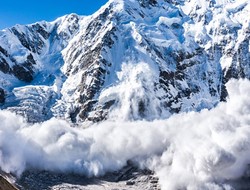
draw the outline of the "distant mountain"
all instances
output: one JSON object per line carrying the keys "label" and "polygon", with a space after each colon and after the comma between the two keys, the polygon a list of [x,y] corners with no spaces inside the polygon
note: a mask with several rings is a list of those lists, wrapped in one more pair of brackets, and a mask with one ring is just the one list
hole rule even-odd
{"label": "distant mountain", "polygon": [[250,15],[250,4],[248,0],[235,1],[231,0],[208,0],[204,1],[190,0],[111,0],[93,15],[84,17],[73,14],[62,17],[53,22],[38,22],[34,24],[23,26],[18,25],[0,32],[0,98],[1,108],[10,110],[25,116],[31,122],[37,122],[46,120],[52,117],[64,118],[73,122],[92,121],[96,122],[108,118],[114,119],[118,118],[127,120],[168,118],[173,113],[193,111],[198,111],[205,108],[209,109],[226,100],[227,92],[225,85],[230,78],[250,78],[250,21],[247,15]]}

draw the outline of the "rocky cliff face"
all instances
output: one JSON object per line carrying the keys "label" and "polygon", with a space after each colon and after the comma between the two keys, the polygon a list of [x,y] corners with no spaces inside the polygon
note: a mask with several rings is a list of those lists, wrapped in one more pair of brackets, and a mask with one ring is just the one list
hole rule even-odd
{"label": "rocky cliff face", "polygon": [[46,120],[52,116],[51,110],[50,110],[57,97],[57,91],[53,85],[57,80],[57,78],[63,78],[63,74],[60,69],[64,63],[61,52],[67,45],[70,40],[79,29],[79,21],[85,18],[72,14],[60,18],[53,22],[49,23],[44,21],[25,26],[17,25],[11,28],[3,30],[0,33],[0,101],[2,108],[11,110],[27,117],[29,121],[33,122]]}
{"label": "rocky cliff face", "polygon": [[141,0],[135,1],[111,0],[94,14],[87,17],[82,17],[75,15],[69,15],[58,19],[53,23],[41,22],[26,26],[17,26],[0,32],[0,89],[0,100],[2,108],[12,110],[25,116],[32,122],[42,121],[54,116],[67,119],[73,122],[92,121],[99,121],[106,118],[139,119],[143,118],[149,120],[168,117],[174,113],[192,111],[198,111],[205,108],[211,109],[220,102],[226,100],[227,93],[225,85],[230,78],[250,78],[249,64],[250,52],[249,48],[250,22],[246,16],[250,11],[250,5],[247,0],[238,2],[215,0],[200,1],[190,0]]}

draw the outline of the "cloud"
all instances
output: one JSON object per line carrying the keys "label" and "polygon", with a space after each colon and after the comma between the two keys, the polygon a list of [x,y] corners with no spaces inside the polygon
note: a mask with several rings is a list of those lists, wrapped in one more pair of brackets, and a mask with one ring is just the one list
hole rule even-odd
{"label": "cloud", "polygon": [[229,188],[225,181],[237,178],[243,175],[250,161],[249,155],[250,151],[250,82],[246,80],[233,80],[228,83],[229,98],[227,103],[221,103],[215,108],[211,110],[204,110],[199,113],[192,112],[175,115],[166,120],[142,121],[126,121],[117,119],[116,121],[107,121],[87,127],[73,128],[65,121],[59,120],[54,118],[43,123],[31,125],[25,122],[21,117],[7,111],[0,111],[0,167],[7,172],[14,172],[19,175],[27,168],[34,168],[65,172],[76,172],[90,176],[103,174],[108,171],[115,171],[125,166],[128,160],[132,160],[142,167],[147,167],[156,172],[163,190],[187,188],[185,189],[218,189]]}

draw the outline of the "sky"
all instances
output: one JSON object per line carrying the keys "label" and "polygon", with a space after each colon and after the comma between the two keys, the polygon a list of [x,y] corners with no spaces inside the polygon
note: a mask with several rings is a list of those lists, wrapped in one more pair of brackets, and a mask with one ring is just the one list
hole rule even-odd
{"label": "sky", "polygon": [[40,1],[30,0],[6,0],[1,2],[0,11],[0,29],[7,28],[5,27],[10,27],[16,24],[28,24],[43,20],[52,21],[61,16],[71,13],[76,13],[80,15],[89,15],[93,13],[98,10],[101,6],[105,4],[109,0],[44,0]]}

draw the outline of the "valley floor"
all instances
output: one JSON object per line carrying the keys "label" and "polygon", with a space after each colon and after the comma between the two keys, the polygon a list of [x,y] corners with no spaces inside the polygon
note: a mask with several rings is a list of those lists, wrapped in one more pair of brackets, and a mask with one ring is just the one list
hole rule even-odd
{"label": "valley floor", "polygon": [[16,181],[16,185],[18,186],[20,190],[126,190],[160,190],[158,180],[151,171],[139,169],[130,164],[118,172],[108,173],[104,176],[97,178],[89,178],[79,175],[73,174],[69,174],[55,173],[44,171],[27,171],[22,174],[21,178]]}

